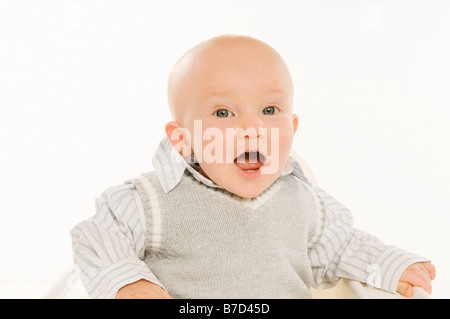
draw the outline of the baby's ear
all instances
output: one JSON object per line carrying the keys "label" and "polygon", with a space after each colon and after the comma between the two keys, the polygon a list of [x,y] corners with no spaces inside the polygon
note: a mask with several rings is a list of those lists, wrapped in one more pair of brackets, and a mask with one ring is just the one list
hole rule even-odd
{"label": "baby's ear", "polygon": [[298,116],[295,114],[293,114],[293,128],[294,134],[296,133],[298,126]]}
{"label": "baby's ear", "polygon": [[175,121],[171,121],[166,124],[165,129],[166,134],[173,147],[184,157],[191,155],[192,151],[190,143],[191,140],[189,131],[185,128],[181,127],[179,123]]}

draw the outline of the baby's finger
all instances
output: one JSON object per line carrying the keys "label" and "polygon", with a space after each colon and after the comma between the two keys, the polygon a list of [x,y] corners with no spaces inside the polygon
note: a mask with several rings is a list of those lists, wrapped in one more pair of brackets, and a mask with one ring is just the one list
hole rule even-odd
{"label": "baby's finger", "polygon": [[406,297],[409,298],[413,296],[413,289],[412,285],[402,281],[399,281],[397,288],[397,292]]}
{"label": "baby's finger", "polygon": [[419,271],[421,272],[416,272],[414,277],[410,280],[407,282],[413,286],[424,288],[423,289],[430,294],[432,293],[432,289],[430,277],[427,271]]}
{"label": "baby's finger", "polygon": [[423,263],[423,265],[428,272],[430,276],[430,279],[433,280],[435,279],[436,275],[436,269],[434,265],[428,262],[427,263]]}

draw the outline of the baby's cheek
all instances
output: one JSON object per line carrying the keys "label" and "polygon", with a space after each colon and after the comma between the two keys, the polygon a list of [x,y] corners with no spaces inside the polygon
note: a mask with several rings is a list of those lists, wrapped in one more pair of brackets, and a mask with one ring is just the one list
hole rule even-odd
{"label": "baby's cheek", "polygon": [[287,153],[289,153],[292,144],[293,136],[292,132],[288,130],[284,129],[277,129],[276,131],[272,131],[272,133],[269,138],[269,142],[270,150],[274,152],[278,151],[281,157]]}

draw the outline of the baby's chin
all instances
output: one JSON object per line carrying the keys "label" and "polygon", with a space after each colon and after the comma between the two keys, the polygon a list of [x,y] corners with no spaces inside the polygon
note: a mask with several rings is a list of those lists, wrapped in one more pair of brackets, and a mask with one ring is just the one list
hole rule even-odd
{"label": "baby's chin", "polygon": [[[238,185],[235,185],[224,187],[226,189],[230,192],[240,197],[247,199],[251,199],[255,198],[259,196],[267,190],[273,184],[277,177],[273,177],[271,178],[266,178],[263,180],[257,182],[253,181],[252,183],[242,183]],[[270,176],[265,176],[268,177]]]}
{"label": "baby's chin", "polygon": [[261,195],[270,185],[260,190],[253,190],[255,189],[249,190],[240,190],[230,191],[234,194],[242,198],[247,199],[252,199],[257,197]]}

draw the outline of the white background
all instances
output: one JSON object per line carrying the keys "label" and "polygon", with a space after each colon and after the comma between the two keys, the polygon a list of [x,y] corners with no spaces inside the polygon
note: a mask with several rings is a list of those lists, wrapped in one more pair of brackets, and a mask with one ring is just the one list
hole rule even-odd
{"label": "white background", "polygon": [[1,0],[0,5],[0,213],[0,281],[52,280],[70,267],[72,258],[69,230],[78,222],[94,214],[94,199],[105,189],[152,169],[151,156],[163,134],[164,124],[171,119],[166,100],[166,79],[172,64],[187,50],[199,42],[220,34],[229,33],[254,36],[270,44],[282,54],[290,68],[295,84],[295,112],[299,115],[300,123],[294,147],[312,167],[321,186],[348,207],[354,214],[355,226],[376,235],[385,242],[427,256],[437,265],[438,276],[434,284],[434,297],[450,298],[450,226],[450,168],[449,88],[450,84],[450,6],[448,1],[351,0],[337,1],[329,0],[301,1],[297,0],[157,1],[45,1]]}

